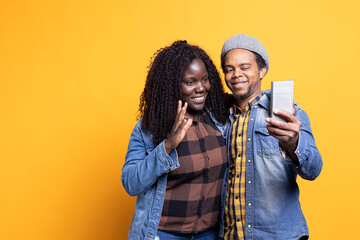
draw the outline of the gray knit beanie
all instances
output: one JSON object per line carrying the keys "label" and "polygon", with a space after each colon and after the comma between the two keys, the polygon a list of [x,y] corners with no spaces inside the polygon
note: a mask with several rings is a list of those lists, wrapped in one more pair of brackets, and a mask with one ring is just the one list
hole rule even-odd
{"label": "gray knit beanie", "polygon": [[235,49],[245,49],[257,53],[264,59],[267,69],[265,76],[269,69],[269,59],[268,54],[266,50],[262,44],[261,45],[260,41],[253,37],[243,34],[239,34],[229,38],[224,44],[222,48],[221,57],[221,61],[223,65],[224,58],[228,51]]}

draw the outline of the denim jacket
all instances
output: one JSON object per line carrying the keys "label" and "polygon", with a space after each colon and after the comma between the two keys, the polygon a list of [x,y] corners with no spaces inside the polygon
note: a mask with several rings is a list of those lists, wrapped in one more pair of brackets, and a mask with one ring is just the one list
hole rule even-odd
{"label": "denim jacket", "polygon": [[[265,120],[269,115],[270,92],[268,89],[257,104],[252,107],[250,114],[247,132],[246,155],[246,224],[245,228],[246,240],[260,240],[264,239],[269,240],[285,240],[298,239],[309,234],[305,218],[302,212],[299,200],[299,189],[296,181],[297,175],[308,180],[313,180],[320,174],[322,167],[322,158],[315,144],[307,114],[295,104],[296,113],[295,115],[301,122],[298,145],[295,152],[299,161],[299,165],[295,165],[289,160],[285,160],[280,150],[278,141],[275,137],[270,136],[266,128],[267,124]],[[227,130],[227,147],[231,131],[231,126]],[[230,122],[233,118],[233,114],[229,114]],[[225,196],[222,200],[225,204]],[[225,176],[228,177],[228,171]]]}
{"label": "denim jacket", "polygon": [[[172,150],[169,156],[166,152],[164,146],[164,141],[157,146],[154,146],[152,137],[150,132],[146,131],[141,127],[142,119],[140,119],[135,126],[131,135],[123,169],[121,179],[124,187],[128,194],[132,196],[137,196],[136,206],[129,232],[128,239],[133,240],[151,240],[155,238],[162,211],[167,181],[167,173],[180,167],[176,150]],[[208,114],[225,138],[225,126],[216,121],[208,111]],[[227,192],[225,187],[222,191],[222,197]],[[221,212],[223,212],[224,206],[221,206]]]}

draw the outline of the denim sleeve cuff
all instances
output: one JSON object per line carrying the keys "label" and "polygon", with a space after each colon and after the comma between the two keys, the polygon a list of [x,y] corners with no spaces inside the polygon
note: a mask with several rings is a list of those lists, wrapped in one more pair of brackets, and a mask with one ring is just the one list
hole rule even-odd
{"label": "denim sleeve cuff", "polygon": [[308,156],[308,149],[307,151],[308,146],[307,146],[308,144],[305,137],[303,136],[301,132],[300,132],[299,136],[299,140],[298,145],[295,151],[295,155],[296,154],[298,158],[299,164],[297,167],[299,167],[307,160]]}
{"label": "denim sleeve cuff", "polygon": [[165,140],[161,142],[157,148],[157,156],[160,160],[170,172],[180,167],[180,165],[178,161],[178,157],[177,153],[175,149],[171,150],[170,155],[170,157],[165,150],[164,142]]}

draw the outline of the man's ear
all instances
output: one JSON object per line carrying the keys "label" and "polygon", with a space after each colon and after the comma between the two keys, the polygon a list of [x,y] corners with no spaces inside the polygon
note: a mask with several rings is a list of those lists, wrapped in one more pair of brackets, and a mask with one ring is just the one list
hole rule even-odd
{"label": "man's ear", "polygon": [[260,80],[264,77],[267,71],[267,69],[268,68],[264,67],[260,70]]}

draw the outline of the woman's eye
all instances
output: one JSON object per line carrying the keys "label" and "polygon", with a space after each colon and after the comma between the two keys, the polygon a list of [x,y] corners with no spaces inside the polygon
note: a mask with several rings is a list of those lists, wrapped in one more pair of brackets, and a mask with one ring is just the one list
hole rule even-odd
{"label": "woman's eye", "polygon": [[186,85],[192,85],[194,83],[190,81],[191,82],[187,82]]}
{"label": "woman's eye", "polygon": [[202,82],[207,82],[208,80],[208,78],[204,78],[203,80],[202,78]]}

